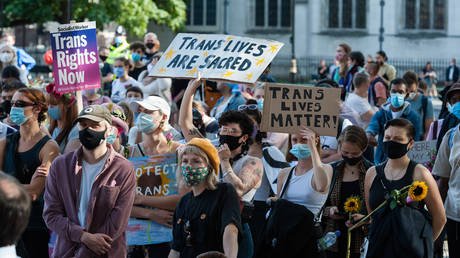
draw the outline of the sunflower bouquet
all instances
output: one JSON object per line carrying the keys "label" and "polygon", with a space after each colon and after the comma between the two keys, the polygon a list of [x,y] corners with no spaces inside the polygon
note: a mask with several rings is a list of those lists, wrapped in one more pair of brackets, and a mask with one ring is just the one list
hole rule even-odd
{"label": "sunflower bouquet", "polygon": [[[347,198],[344,204],[344,210],[349,216],[349,221],[353,220],[352,219],[352,215],[360,212],[362,207],[362,201],[360,197],[358,196],[349,196],[351,197]],[[351,257],[350,256],[351,238],[351,232],[350,229],[347,233],[347,258]]]}

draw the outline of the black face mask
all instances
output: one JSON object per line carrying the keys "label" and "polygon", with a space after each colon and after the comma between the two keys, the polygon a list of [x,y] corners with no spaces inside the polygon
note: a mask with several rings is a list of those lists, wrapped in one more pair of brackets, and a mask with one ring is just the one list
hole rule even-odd
{"label": "black face mask", "polygon": [[227,144],[230,150],[231,151],[232,151],[238,148],[242,143],[239,143],[239,138],[240,140],[241,136],[235,136],[223,135],[219,135],[219,139],[220,145]]}
{"label": "black face mask", "polygon": [[392,141],[387,141],[383,142],[383,150],[389,159],[397,159],[403,157],[408,151],[408,144],[410,143],[403,144],[398,142]]}
{"label": "black face mask", "polygon": [[92,150],[99,146],[104,139],[105,139],[104,135],[105,135],[106,130],[99,132],[92,130],[87,127],[87,128],[84,129],[79,131],[79,139],[81,143],[86,149],[91,150]]}
{"label": "black face mask", "polygon": [[345,163],[346,163],[351,166],[355,166],[357,164],[362,160],[362,156],[358,157],[352,158],[342,155],[342,157]]}
{"label": "black face mask", "polygon": [[155,44],[153,43],[147,43],[145,44],[146,48],[150,49],[154,48]]}
{"label": "black face mask", "polygon": [[103,61],[101,62],[105,62],[108,57],[106,56],[104,56],[100,55],[99,58]]}

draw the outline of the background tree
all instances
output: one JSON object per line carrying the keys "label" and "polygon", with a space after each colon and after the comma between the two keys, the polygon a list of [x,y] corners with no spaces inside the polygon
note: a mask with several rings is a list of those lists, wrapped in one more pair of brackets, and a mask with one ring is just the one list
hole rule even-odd
{"label": "background tree", "polygon": [[176,31],[184,26],[186,18],[186,5],[183,0],[101,0],[97,1],[93,0],[18,0],[0,0],[0,5],[4,7],[0,15],[4,17],[0,21],[2,27],[26,24],[32,24],[36,23],[41,24],[48,21],[56,21],[62,23],[68,23],[68,5],[70,2],[70,19],[78,21],[83,21],[86,19],[92,21],[96,21],[98,28],[102,29],[103,25],[111,22],[115,22],[123,26],[132,34],[138,36],[142,36],[147,30],[148,22],[151,20],[159,24],[163,24]]}

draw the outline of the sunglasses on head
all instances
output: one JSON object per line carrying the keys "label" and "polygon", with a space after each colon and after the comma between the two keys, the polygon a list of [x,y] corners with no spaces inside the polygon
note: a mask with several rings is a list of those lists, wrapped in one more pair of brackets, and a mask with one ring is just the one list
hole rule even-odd
{"label": "sunglasses on head", "polygon": [[256,110],[258,109],[258,105],[256,104],[250,104],[248,105],[242,105],[238,106],[238,111],[249,110]]}
{"label": "sunglasses on head", "polygon": [[16,100],[18,101],[11,101],[11,106],[14,107],[24,107],[33,106],[37,104],[35,103],[27,102],[20,100]]}

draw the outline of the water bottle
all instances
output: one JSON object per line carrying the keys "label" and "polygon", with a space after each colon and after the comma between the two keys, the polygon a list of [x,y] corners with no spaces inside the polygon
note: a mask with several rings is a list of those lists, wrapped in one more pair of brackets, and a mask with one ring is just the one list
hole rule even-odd
{"label": "water bottle", "polygon": [[318,249],[321,250],[325,250],[327,249],[336,243],[337,239],[341,234],[342,233],[338,230],[334,232],[329,232],[325,235],[322,238],[318,239]]}

